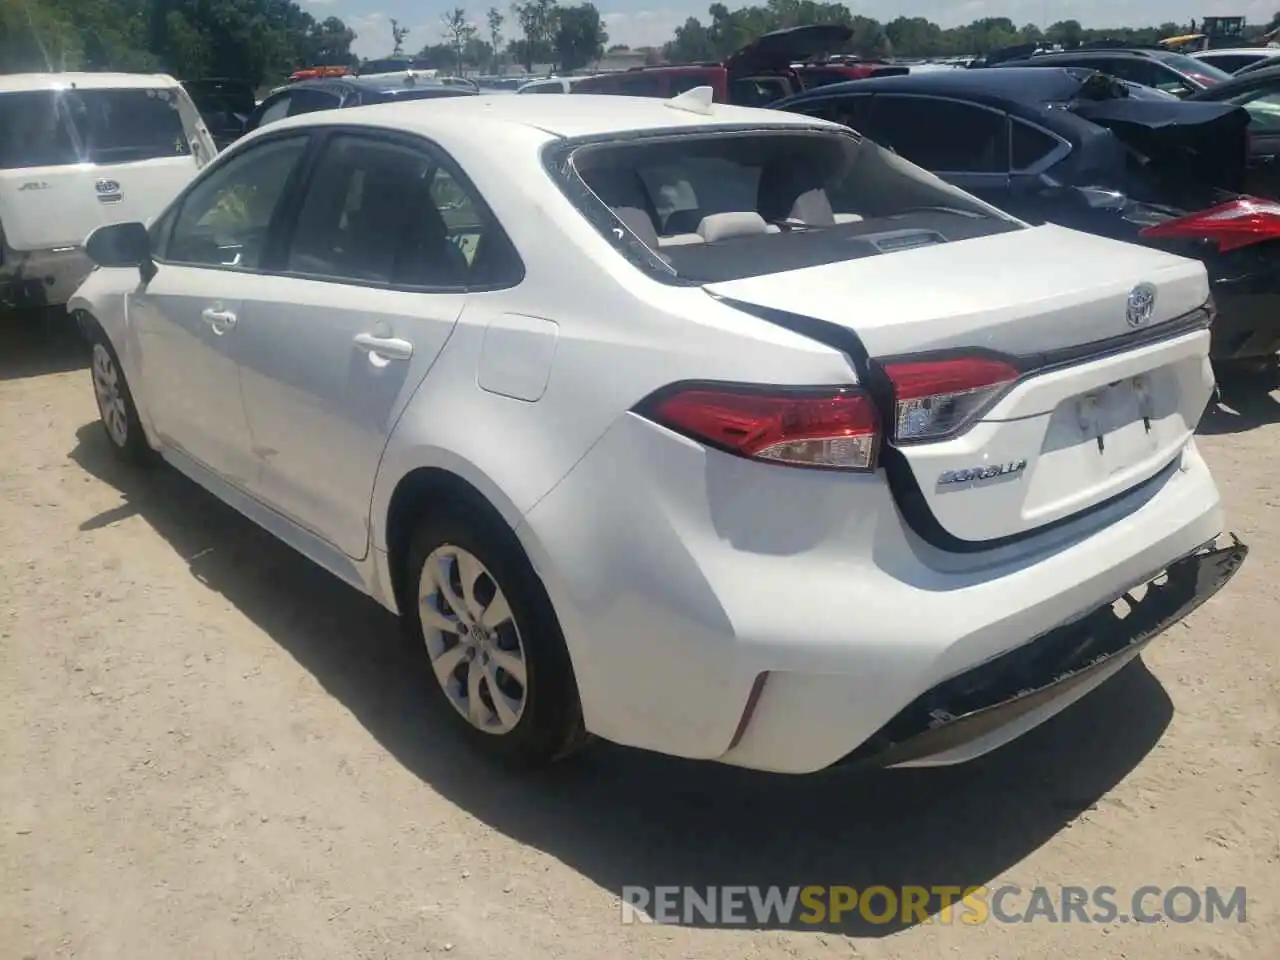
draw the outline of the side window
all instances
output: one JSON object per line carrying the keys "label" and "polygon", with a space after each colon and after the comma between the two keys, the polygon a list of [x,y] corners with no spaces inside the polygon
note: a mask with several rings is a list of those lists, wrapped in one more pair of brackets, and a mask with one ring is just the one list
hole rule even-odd
{"label": "side window", "polygon": [[463,287],[470,283],[495,283],[512,263],[510,246],[476,200],[428,150],[356,135],[333,137],[318,165],[298,217],[287,261],[288,271],[325,279],[381,284],[436,287]]}
{"label": "side window", "polygon": [[1243,67],[1255,62],[1258,58],[1251,55],[1221,55],[1219,56],[1202,58],[1205,62],[1229,73],[1233,73]]}
{"label": "side window", "polygon": [[836,98],[826,98],[813,105],[806,105],[800,112],[805,114],[845,125],[859,132],[864,132],[870,112],[871,97],[864,95]]}
{"label": "side window", "polygon": [[883,147],[932,172],[939,173],[1008,173],[1008,118],[1003,114],[955,101],[918,97],[882,95],[875,98],[870,122],[862,132]]}
{"label": "side window", "polygon": [[169,238],[166,260],[175,263],[210,266],[228,266],[252,269],[259,267],[273,216],[292,174],[307,148],[309,136],[297,136],[256,145],[238,154],[196,183],[181,203]]}
{"label": "side window", "polygon": [[660,97],[664,95],[664,79],[653,73],[645,72],[636,72],[635,74],[625,75],[617,82],[617,93],[626,96]]}
{"label": "side window", "polygon": [[539,84],[527,91],[532,94],[564,94],[563,86],[559,81],[552,83]]}
{"label": "side window", "polygon": [[1010,120],[1011,146],[1011,171],[1024,171],[1034,166],[1060,146],[1060,141],[1044,132],[1018,120]]}
{"label": "side window", "polygon": [[1241,106],[1250,114],[1250,122],[1251,132],[1258,135],[1275,135],[1280,132],[1280,91],[1253,90],[1242,97],[1234,98],[1228,102]]}
{"label": "side window", "polygon": [[329,109],[334,109],[340,106],[341,100],[337,95],[329,91],[312,89],[300,89],[292,92],[288,113],[290,117],[306,113]]}
{"label": "side window", "polygon": [[284,118],[289,115],[292,94],[286,93],[281,95],[276,99],[266,104],[253,127],[255,129]]}

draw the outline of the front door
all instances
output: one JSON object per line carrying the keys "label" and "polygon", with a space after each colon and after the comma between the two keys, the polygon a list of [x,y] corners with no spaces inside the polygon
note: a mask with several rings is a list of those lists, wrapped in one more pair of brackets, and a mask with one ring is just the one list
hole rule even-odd
{"label": "front door", "polygon": [[339,132],[327,142],[311,179],[276,280],[259,279],[246,285],[241,378],[249,424],[262,468],[255,492],[260,499],[353,558],[363,558],[369,545],[368,512],[378,465],[393,426],[446,343],[467,300],[466,288],[481,279],[490,287],[509,261],[509,244],[456,167],[418,140]]}
{"label": "front door", "polygon": [[159,237],[156,276],[131,296],[130,315],[137,333],[141,374],[154,428],[165,444],[180,450],[230,483],[248,487],[259,465],[252,454],[239,377],[243,285],[260,267],[275,213],[309,142],[306,134],[268,140],[237,155],[198,181],[180,201],[167,236]]}

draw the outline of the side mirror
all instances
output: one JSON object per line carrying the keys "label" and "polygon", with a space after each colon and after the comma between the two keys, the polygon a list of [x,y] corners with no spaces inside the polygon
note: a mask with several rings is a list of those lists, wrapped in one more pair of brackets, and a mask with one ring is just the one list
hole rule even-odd
{"label": "side mirror", "polygon": [[142,274],[144,281],[149,281],[155,274],[155,266],[152,257],[150,236],[144,224],[136,221],[98,227],[89,235],[84,244],[85,252],[93,262],[99,266],[111,268],[136,267]]}

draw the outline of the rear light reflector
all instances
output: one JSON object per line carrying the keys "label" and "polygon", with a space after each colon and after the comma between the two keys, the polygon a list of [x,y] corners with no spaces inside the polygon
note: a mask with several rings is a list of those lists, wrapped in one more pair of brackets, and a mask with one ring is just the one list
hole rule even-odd
{"label": "rear light reflector", "polygon": [[1275,239],[1280,239],[1280,203],[1249,197],[1242,198],[1182,217],[1146,227],[1140,231],[1141,236],[1159,238],[1196,238],[1215,242],[1219,250],[1224,252]]}
{"label": "rear light reflector", "polygon": [[986,408],[990,402],[1020,375],[1017,368],[1003,360],[971,357],[932,361],[911,361],[885,364],[884,370],[892,385],[894,396],[894,440],[907,442],[940,439],[958,431]]}
{"label": "rear light reflector", "polygon": [[875,469],[880,416],[869,396],[853,387],[809,388],[785,388],[703,385],[666,391],[641,407],[640,412],[656,422],[697,441],[743,457],[793,466],[862,471]]}

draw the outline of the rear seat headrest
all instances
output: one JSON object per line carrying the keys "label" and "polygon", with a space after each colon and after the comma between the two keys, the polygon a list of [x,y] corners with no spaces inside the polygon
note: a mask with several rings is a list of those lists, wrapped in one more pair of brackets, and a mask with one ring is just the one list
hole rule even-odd
{"label": "rear seat headrest", "polygon": [[768,225],[758,212],[727,212],[708,215],[702,219],[698,226],[697,233],[708,243],[740,236],[769,233]]}

